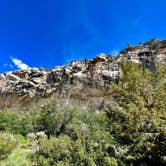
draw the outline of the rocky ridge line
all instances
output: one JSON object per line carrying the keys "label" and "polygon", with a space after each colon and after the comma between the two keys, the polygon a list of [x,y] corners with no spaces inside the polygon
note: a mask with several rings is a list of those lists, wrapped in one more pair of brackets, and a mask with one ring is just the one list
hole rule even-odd
{"label": "rocky ridge line", "polygon": [[[94,58],[89,60],[85,59],[81,61],[73,61],[68,65],[56,67],[50,70],[44,69],[29,69],[17,71],[13,71],[2,74],[0,74],[0,108],[7,107],[16,108],[21,108],[29,106],[29,104],[33,103],[37,103],[38,101],[51,96],[55,96],[63,100],[70,99],[75,99],[76,103],[87,103],[91,102],[91,104],[95,103],[101,103],[103,99],[99,101],[98,100],[102,96],[100,90],[106,88],[108,84],[112,81],[118,81],[119,76],[121,72],[121,63],[122,59],[135,62],[140,64],[144,68],[150,68],[152,72],[155,72],[155,64],[159,63],[166,66],[166,40],[161,41],[153,39],[146,43],[135,46],[129,46],[125,49],[121,51],[117,58],[110,55],[100,54]],[[81,96],[81,98],[77,98],[77,96]],[[98,99],[94,98],[99,97]]]}

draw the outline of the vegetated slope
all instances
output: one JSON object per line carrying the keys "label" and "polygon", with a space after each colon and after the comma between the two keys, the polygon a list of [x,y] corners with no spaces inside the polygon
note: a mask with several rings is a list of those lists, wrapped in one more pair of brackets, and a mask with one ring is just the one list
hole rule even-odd
{"label": "vegetated slope", "polygon": [[[91,74],[91,78],[86,76],[91,72],[86,67],[83,73],[79,70],[76,74],[80,76],[75,78],[74,73],[70,73],[65,79],[66,72],[62,72],[60,67],[59,75],[53,75],[58,73],[52,70],[44,72],[51,76],[50,82],[48,85],[52,88],[57,85],[55,79],[65,80],[62,84],[58,85],[56,90],[49,95],[43,96],[35,88],[25,88],[25,99],[32,89],[36,97],[34,101],[49,99],[48,103],[44,103],[43,107],[34,107],[32,108],[30,104],[25,107],[30,110],[25,112],[20,111],[21,106],[13,107],[15,105],[9,102],[10,109],[4,109],[0,110],[0,165],[9,166],[29,166],[33,165],[38,166],[112,166],[162,166],[166,165],[166,66],[164,61],[165,53],[163,53],[164,46],[158,45],[166,42],[153,40],[149,42],[135,47],[130,47],[122,51],[119,57],[113,57],[113,62],[109,61],[111,57],[101,55],[87,63],[93,63],[94,71],[97,71],[97,66],[101,65],[100,72],[95,72],[100,75]],[[29,71],[25,81],[32,81],[33,77],[31,75],[32,70],[20,71],[2,75],[4,81],[11,80],[9,75],[13,76]],[[21,99],[19,104],[25,102],[21,89],[18,89],[15,100]],[[115,66],[119,64],[118,70],[110,70],[105,66],[110,65]],[[87,103],[90,98],[91,106],[82,107],[81,104]],[[78,66],[78,62],[73,62],[72,72],[74,67]],[[68,104],[63,106],[62,101],[68,100]],[[97,102],[102,95],[102,104]],[[14,92],[6,93],[6,97]],[[10,95],[10,102],[14,99]],[[3,97],[4,102],[9,101]],[[159,53],[154,53],[153,48]],[[75,106],[70,107],[75,101]],[[37,70],[36,74],[42,73]],[[53,96],[56,95],[56,101]],[[24,83],[19,86],[23,87]],[[42,79],[41,75],[38,79]],[[96,83],[93,84],[92,79]],[[48,94],[45,90],[44,94]],[[61,68],[66,70],[66,67]],[[144,50],[142,52],[137,50]],[[162,52],[162,55],[158,52]],[[86,98],[83,98],[84,94]]]}
{"label": "vegetated slope", "polygon": [[[166,66],[156,64],[155,73],[148,69],[142,70],[139,64],[124,60],[121,64],[122,73],[118,82],[111,82],[110,87],[105,95],[106,98],[111,96],[111,100],[102,111],[93,111],[89,109],[83,111],[81,108],[66,108],[60,111],[56,101],[52,101],[43,107],[34,108],[26,112],[19,111],[17,112],[4,110],[0,111],[0,165],[25,166],[33,165],[40,166],[121,166],[162,166],[166,165]],[[21,152],[23,157],[21,161],[20,157]]]}
{"label": "vegetated slope", "polygon": [[[129,46],[125,49],[121,51],[117,58],[110,55],[99,54],[96,58],[88,60],[86,59],[82,61],[72,61],[71,64],[64,66],[56,67],[50,70],[44,69],[30,69],[5,73],[0,75],[0,108],[7,108],[12,110],[14,109],[27,110],[30,105],[43,106],[46,102],[52,98],[56,97],[59,105],[62,109],[71,105],[76,106],[80,105],[82,108],[87,109],[87,107],[96,110],[102,110],[104,107],[104,105],[110,103],[111,98],[109,98],[108,92],[108,88],[111,82],[116,82],[118,83],[121,72],[121,63],[123,60],[130,61],[140,65],[141,69],[149,68],[154,74],[156,71],[156,64],[166,65],[166,40],[161,41],[153,39],[146,43],[135,46]],[[107,97],[104,96],[107,92]]]}

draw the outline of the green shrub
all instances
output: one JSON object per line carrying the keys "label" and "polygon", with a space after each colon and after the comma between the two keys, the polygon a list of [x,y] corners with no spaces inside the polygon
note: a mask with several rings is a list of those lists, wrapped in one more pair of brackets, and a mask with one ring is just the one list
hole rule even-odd
{"label": "green shrub", "polygon": [[6,110],[0,110],[0,131],[8,131],[12,133],[19,133],[21,130],[21,120],[19,115],[15,112],[10,112]]}
{"label": "green shrub", "polygon": [[16,147],[18,143],[17,139],[11,134],[7,133],[0,132],[0,160],[7,158],[10,153],[11,153],[14,148],[16,148]]}

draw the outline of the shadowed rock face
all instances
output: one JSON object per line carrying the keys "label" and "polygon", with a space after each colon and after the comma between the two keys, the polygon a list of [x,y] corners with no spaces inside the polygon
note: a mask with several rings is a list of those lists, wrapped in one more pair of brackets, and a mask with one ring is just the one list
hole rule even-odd
{"label": "shadowed rock face", "polygon": [[122,51],[117,57],[112,57],[111,55],[107,55],[99,54],[96,58],[88,60],[86,59],[82,61],[72,61],[71,64],[54,68],[50,70],[44,69],[29,69],[17,71],[9,72],[0,75],[0,108],[6,107],[10,109],[19,109],[26,110],[30,106],[34,105],[41,106],[48,100],[53,97],[57,98],[59,104],[62,108],[68,105],[75,105],[79,106],[83,108],[89,106],[95,109],[102,110],[104,102],[109,102],[110,98],[104,96],[111,81],[118,81],[118,78],[121,72],[121,63],[122,59],[135,62],[140,64],[144,68],[150,68],[155,73],[155,64],[158,63],[166,65],[166,41],[159,41],[154,39],[144,44],[140,44],[137,46],[130,46]]}

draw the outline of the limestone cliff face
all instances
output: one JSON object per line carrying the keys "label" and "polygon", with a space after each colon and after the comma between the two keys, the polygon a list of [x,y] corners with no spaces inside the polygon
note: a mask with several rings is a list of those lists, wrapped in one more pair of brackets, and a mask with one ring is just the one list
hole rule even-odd
{"label": "limestone cliff face", "polygon": [[45,102],[51,98],[56,97],[59,104],[62,108],[69,105],[74,105],[79,106],[83,108],[89,106],[99,110],[103,108],[103,102],[109,102],[110,98],[104,96],[111,81],[118,81],[119,76],[121,72],[121,63],[122,59],[135,62],[140,64],[143,69],[149,67],[154,73],[156,63],[166,65],[166,40],[160,41],[154,39],[144,44],[140,44],[137,46],[130,46],[120,52],[120,54],[116,57],[112,57],[111,55],[107,55],[101,54],[96,56],[96,58],[88,60],[86,59],[82,61],[72,61],[71,64],[54,68],[50,70],[44,69],[29,69],[25,70],[8,72],[0,75],[0,108],[6,107],[10,109],[19,109],[26,110],[30,106],[35,105],[42,106]]}

